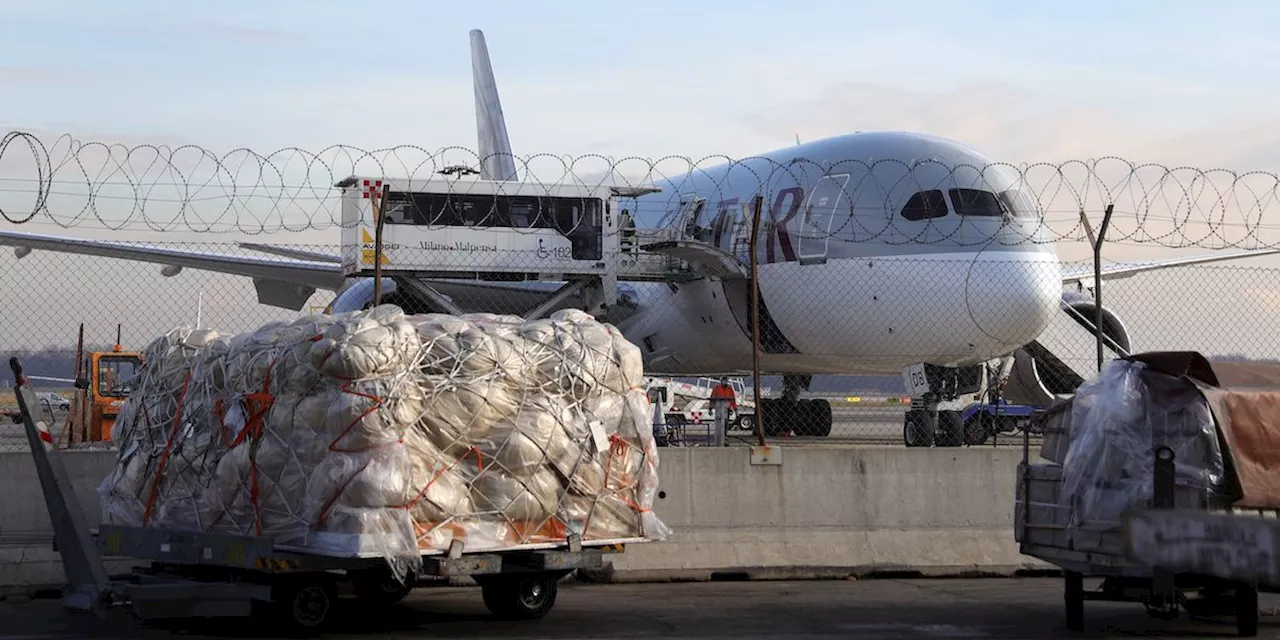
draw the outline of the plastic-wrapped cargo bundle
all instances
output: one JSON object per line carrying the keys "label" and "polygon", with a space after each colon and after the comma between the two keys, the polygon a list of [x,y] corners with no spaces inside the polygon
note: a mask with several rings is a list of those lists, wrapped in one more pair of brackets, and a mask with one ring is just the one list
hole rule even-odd
{"label": "plastic-wrapped cargo bundle", "polygon": [[1126,509],[1150,503],[1154,490],[1153,463],[1155,449],[1166,445],[1175,451],[1176,499],[1180,506],[1200,506],[1222,485],[1224,466],[1213,415],[1206,400],[1196,389],[1165,373],[1149,368],[1145,363],[1120,359],[1109,362],[1097,376],[1079,387],[1072,401],[1069,431],[1070,443],[1063,461],[1061,501],[1070,509],[1070,526],[1079,527],[1087,521],[1117,523]]}
{"label": "plastic-wrapped cargo bundle", "polygon": [[[220,354],[225,354],[226,345],[214,332],[175,329],[154,340],[143,352],[145,366],[140,370],[131,399],[123,405],[113,426],[111,438],[119,447],[118,463],[101,485],[103,517],[107,523],[134,523],[155,520],[156,506],[166,519],[169,508],[175,512],[192,506],[192,496],[201,493],[198,484],[207,471],[194,468],[205,460],[201,450],[208,446],[209,433],[184,438],[185,416],[197,415],[210,410],[208,388],[221,382],[214,368]],[[198,518],[198,514],[190,513],[187,517]],[[157,497],[166,498],[157,505]]]}
{"label": "plastic-wrapped cargo bundle", "polygon": [[412,569],[422,550],[443,550],[457,538],[469,551],[561,540],[574,531],[589,540],[643,537],[663,540],[669,532],[650,510],[657,490],[657,459],[639,351],[614,328],[580,312],[565,310],[539,321],[497,315],[407,315],[394,305],[338,316],[310,316],[230,337],[177,329],[148,346],[140,384],[117,420],[118,466],[101,486],[105,522],[268,536],[280,542],[335,552],[376,551]]}

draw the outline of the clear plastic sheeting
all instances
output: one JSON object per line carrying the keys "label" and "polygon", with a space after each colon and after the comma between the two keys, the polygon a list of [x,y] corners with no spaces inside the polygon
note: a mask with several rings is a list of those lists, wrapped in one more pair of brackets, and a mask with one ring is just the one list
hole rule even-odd
{"label": "clear plastic sheeting", "polygon": [[472,551],[563,541],[573,532],[588,541],[627,538],[665,539],[670,531],[653,513],[658,461],[639,351],[614,328],[580,311],[566,310],[540,320],[491,315],[408,315],[388,304],[370,310],[334,316],[313,315],[229,337],[205,330],[175,329],[149,344],[136,389],[119,414],[112,437],[121,447],[116,467],[100,486],[104,523],[266,536],[280,543],[340,554],[373,554],[389,558],[397,576],[418,568],[423,551],[444,551],[456,540]]}
{"label": "clear plastic sheeting", "polygon": [[1180,504],[1190,496],[1210,496],[1223,485],[1224,466],[1213,415],[1205,398],[1191,385],[1137,361],[1113,360],[1094,378],[1081,385],[1073,398],[1068,421],[1064,419],[1070,440],[1062,466],[1061,504],[1069,513],[1068,527],[1076,528],[1089,521],[1116,523],[1127,509],[1150,504],[1154,490],[1154,450],[1166,445],[1175,451],[1175,493]]}

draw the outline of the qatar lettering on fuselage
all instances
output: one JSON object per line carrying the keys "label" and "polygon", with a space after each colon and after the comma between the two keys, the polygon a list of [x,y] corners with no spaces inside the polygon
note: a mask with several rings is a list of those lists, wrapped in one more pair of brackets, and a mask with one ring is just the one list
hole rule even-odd
{"label": "qatar lettering on fuselage", "polygon": [[[778,191],[771,205],[767,204],[762,215],[761,244],[764,252],[762,259],[765,263],[788,262],[798,261],[798,254],[790,228],[801,210],[805,197],[805,189],[799,186],[789,186]],[[710,218],[708,239],[710,244],[735,255],[746,258],[747,244],[754,213],[752,209],[755,195],[745,199],[738,197],[725,198],[715,203],[715,216]],[[681,197],[673,210],[669,210],[664,218],[677,224],[697,223],[701,217],[697,210],[685,211],[691,202]],[[698,194],[687,194],[686,197],[701,198]]]}

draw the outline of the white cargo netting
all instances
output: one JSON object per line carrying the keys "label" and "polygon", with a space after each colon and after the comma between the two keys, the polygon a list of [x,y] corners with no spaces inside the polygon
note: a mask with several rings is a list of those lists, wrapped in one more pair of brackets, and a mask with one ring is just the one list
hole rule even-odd
{"label": "white cargo netting", "polygon": [[150,343],[136,389],[122,408],[111,438],[121,446],[117,466],[100,486],[104,523],[266,536],[280,543],[336,553],[376,553],[391,559],[398,575],[419,565],[421,552],[446,550],[455,538],[471,551],[562,541],[574,532],[587,541],[632,538],[665,539],[670,532],[651,510],[658,484],[656,452],[640,352],[613,327],[572,309],[535,321],[499,315],[408,315],[386,304],[368,311],[335,316],[313,315],[230,337],[206,330],[176,329]]}

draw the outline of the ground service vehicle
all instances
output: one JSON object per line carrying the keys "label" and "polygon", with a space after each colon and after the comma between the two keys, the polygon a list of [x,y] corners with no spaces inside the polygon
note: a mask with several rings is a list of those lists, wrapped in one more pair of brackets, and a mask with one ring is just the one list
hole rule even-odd
{"label": "ground service vehicle", "polygon": [[117,342],[111,352],[91,352],[86,354],[88,379],[77,380],[77,386],[87,383],[90,412],[88,424],[88,433],[90,441],[110,441],[112,427],[120,409],[132,388],[131,379],[138,371],[142,364],[141,353],[123,351]]}
{"label": "ground service vehicle", "polygon": [[[117,326],[116,340],[110,351],[91,351],[86,353],[83,348],[84,327],[82,323],[77,354],[75,378],[63,378],[39,376],[28,376],[33,379],[73,383],[77,391],[69,407],[68,432],[70,442],[110,442],[112,427],[121,407],[133,388],[132,379],[142,367],[142,357],[140,353],[122,350],[121,341],[121,325]],[[21,421],[15,416],[15,422]]]}
{"label": "ground service vehicle", "polygon": [[[68,582],[64,591],[63,606],[105,616],[108,606],[128,604],[138,618],[231,617],[262,614],[293,629],[316,630],[326,624],[340,592],[349,590],[372,606],[397,603],[416,586],[447,582],[448,577],[469,576],[480,584],[486,606],[501,618],[538,619],[554,607],[559,579],[577,569],[602,567],[604,554],[621,552],[627,543],[646,541],[642,538],[585,541],[572,534],[561,544],[530,544],[496,551],[467,552],[457,540],[446,552],[423,554],[422,574],[403,582],[393,579],[387,559],[366,553],[341,556],[279,545],[268,538],[163,529],[107,525],[90,530],[45,422],[36,419],[36,397],[24,378],[18,358],[12,358],[16,395]],[[151,563],[122,579],[108,578],[102,557],[129,557]]]}

